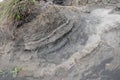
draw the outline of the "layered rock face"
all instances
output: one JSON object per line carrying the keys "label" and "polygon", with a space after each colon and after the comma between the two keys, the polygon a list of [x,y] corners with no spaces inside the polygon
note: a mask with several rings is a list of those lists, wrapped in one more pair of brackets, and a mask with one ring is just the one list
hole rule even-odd
{"label": "layered rock face", "polygon": [[[119,8],[107,8],[92,7],[92,10],[89,6],[89,8],[86,6],[81,7],[77,6],[65,6],[53,5],[45,3],[41,9],[41,13],[35,18],[30,22],[25,24],[21,27],[16,30],[16,40],[12,40],[6,36],[8,35],[6,34],[1,29],[0,34],[0,69],[5,71],[4,75],[0,75],[0,80],[119,80],[120,78],[119,74],[120,74],[120,39],[120,15]],[[22,68],[18,75],[14,78],[9,72],[12,68],[16,66]]]}

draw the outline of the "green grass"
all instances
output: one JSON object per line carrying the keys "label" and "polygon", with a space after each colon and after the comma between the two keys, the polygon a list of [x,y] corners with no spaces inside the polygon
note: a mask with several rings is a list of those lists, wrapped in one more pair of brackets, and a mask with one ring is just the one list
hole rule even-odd
{"label": "green grass", "polygon": [[6,19],[13,21],[14,22],[18,21],[16,22],[23,21],[24,21],[27,16],[31,13],[31,10],[36,1],[34,0],[10,0],[6,1],[3,1],[5,2],[0,5],[1,7],[2,5],[2,12],[0,14],[1,19],[8,18]]}
{"label": "green grass", "polygon": [[2,75],[3,74],[3,70],[0,69],[0,75]]}
{"label": "green grass", "polygon": [[22,69],[21,67],[15,67],[9,72],[13,75],[11,76],[15,78]]}

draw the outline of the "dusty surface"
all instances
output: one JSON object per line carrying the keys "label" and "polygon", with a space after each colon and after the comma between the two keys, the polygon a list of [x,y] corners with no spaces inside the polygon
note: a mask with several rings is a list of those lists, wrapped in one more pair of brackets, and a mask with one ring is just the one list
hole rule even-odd
{"label": "dusty surface", "polygon": [[[120,78],[120,53],[120,16],[119,7],[112,6],[106,6],[102,7],[96,6],[98,7],[92,6],[94,7],[82,6],[83,7],[75,6],[66,6],[48,5],[44,4],[42,8],[43,12],[39,15],[32,21],[28,23],[27,23],[18,29],[16,33],[16,40],[12,40],[6,37],[7,34],[1,31],[0,34],[0,69],[4,71],[4,73],[0,76],[0,80],[119,80]],[[22,68],[22,69],[15,79],[14,77],[13,79],[11,72],[10,74],[10,70],[15,66],[17,66]],[[116,1],[120,1],[118,0],[113,0]],[[91,1],[93,0],[89,0],[87,1]]]}

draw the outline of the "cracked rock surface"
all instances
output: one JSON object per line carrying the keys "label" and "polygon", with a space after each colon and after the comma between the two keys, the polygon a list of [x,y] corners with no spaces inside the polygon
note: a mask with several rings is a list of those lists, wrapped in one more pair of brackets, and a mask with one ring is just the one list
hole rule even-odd
{"label": "cracked rock surface", "polygon": [[[43,12],[30,22],[23,25],[22,27],[18,28],[16,36],[16,40],[12,40],[8,38],[6,38],[6,34],[3,33],[5,32],[0,31],[0,69],[6,71],[1,75],[0,76],[0,80],[119,80],[120,78],[120,43],[120,16],[119,9],[112,7],[107,8],[95,7],[89,8],[86,6],[81,7],[77,6],[68,6],[50,5],[46,6],[48,7],[43,7]],[[22,68],[22,70],[16,75],[18,76],[14,78],[10,72],[11,68],[15,66],[17,66]],[[90,1],[95,1],[93,0],[87,0]],[[118,0],[113,0],[116,1],[120,1]]]}

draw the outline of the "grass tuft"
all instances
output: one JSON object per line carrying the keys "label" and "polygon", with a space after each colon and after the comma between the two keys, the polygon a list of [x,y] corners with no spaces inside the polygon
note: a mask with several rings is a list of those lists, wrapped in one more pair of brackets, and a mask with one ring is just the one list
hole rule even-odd
{"label": "grass tuft", "polygon": [[31,13],[33,5],[35,4],[36,0],[6,0],[8,1],[3,1],[5,2],[1,5],[2,7],[2,12],[0,14],[1,20],[5,18],[8,20],[13,21],[13,23],[21,21],[24,21],[29,14]]}

